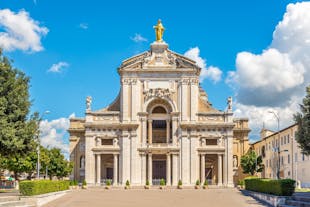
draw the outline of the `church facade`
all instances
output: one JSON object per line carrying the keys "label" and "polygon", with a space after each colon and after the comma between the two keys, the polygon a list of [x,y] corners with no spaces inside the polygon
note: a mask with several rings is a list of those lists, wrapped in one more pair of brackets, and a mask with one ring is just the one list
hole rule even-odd
{"label": "church facade", "polygon": [[111,180],[113,185],[125,185],[127,179],[131,185],[142,186],[148,181],[151,185],[158,185],[161,178],[165,180],[167,185],[176,186],[180,179],[185,186],[195,185],[196,181],[204,182],[206,180],[211,184],[222,186],[233,186],[239,180],[241,171],[239,166],[240,158],[248,149],[248,120],[244,118],[233,118],[231,97],[227,99],[227,108],[223,111],[215,109],[209,101],[207,94],[199,85],[199,76],[201,70],[194,61],[168,49],[168,45],[160,38],[150,45],[150,50],[123,61],[118,70],[120,77],[120,91],[116,99],[108,106],[99,110],[91,110],[91,97],[87,97],[85,118],[71,118],[69,131],[70,135],[70,159],[75,164],[71,179],[84,180],[90,185],[103,185],[107,180]]}

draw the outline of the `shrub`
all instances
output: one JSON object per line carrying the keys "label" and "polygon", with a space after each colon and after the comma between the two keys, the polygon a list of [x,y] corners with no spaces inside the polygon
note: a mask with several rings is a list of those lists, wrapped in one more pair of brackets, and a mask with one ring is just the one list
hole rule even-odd
{"label": "shrub", "polygon": [[244,180],[242,179],[238,181],[238,186],[239,184],[242,188],[244,185]]}
{"label": "shrub", "polygon": [[206,186],[208,186],[208,182],[209,181],[205,180],[203,185]]}
{"label": "shrub", "polygon": [[200,180],[197,180],[196,182],[196,186],[199,186],[200,184]]}
{"label": "shrub", "polygon": [[78,181],[76,180],[74,180],[73,185],[76,186],[78,185]]}
{"label": "shrub", "polygon": [[83,180],[82,185],[84,186],[88,185],[87,184],[86,180]]}
{"label": "shrub", "polygon": [[182,186],[182,181],[180,179],[178,182],[178,186]]}
{"label": "shrub", "polygon": [[43,194],[47,193],[61,191],[70,189],[69,188],[70,181],[61,181],[41,180],[36,180],[34,181],[21,181],[20,184],[20,193],[25,196],[29,196]]}
{"label": "shrub", "polygon": [[106,183],[107,186],[110,186],[111,185],[111,181],[109,180],[107,180]]}
{"label": "shrub", "polygon": [[291,179],[283,179],[277,180],[267,179],[251,178],[247,178],[244,180],[245,184],[245,189],[248,190],[259,192],[276,195],[281,196],[290,196],[294,193],[295,185],[295,181]]}
{"label": "shrub", "polygon": [[130,186],[130,183],[128,179],[126,182],[126,186]]}
{"label": "shrub", "polygon": [[162,186],[166,185],[165,181],[166,180],[162,179],[160,181],[160,186]]}
{"label": "shrub", "polygon": [[150,184],[149,180],[146,180],[146,186],[149,186]]}

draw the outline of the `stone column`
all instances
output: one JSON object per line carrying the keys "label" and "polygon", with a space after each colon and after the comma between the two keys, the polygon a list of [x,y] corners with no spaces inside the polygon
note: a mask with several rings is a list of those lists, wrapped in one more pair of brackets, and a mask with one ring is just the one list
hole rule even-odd
{"label": "stone column", "polygon": [[167,128],[166,133],[166,143],[168,144],[170,141],[170,120],[166,120],[166,130]]}
{"label": "stone column", "polygon": [[172,154],[172,185],[175,186],[177,185],[178,181],[178,156],[177,154]]}
{"label": "stone column", "polygon": [[142,163],[141,170],[141,177],[142,175],[141,179],[141,183],[143,186],[146,182],[146,154],[141,154]]}
{"label": "stone column", "polygon": [[118,155],[116,154],[112,155],[114,156],[114,160],[113,165],[114,166],[113,173],[113,185],[117,185],[118,183]]}
{"label": "stone column", "polygon": [[152,184],[152,155],[150,152],[148,155],[148,179],[151,186]]}
{"label": "stone column", "polygon": [[220,154],[218,154],[218,186],[222,186],[222,155]]}
{"label": "stone column", "polygon": [[166,181],[167,179],[166,183],[168,186],[171,185],[171,160],[170,156],[171,156],[168,152],[167,156],[166,169]]}
{"label": "stone column", "polygon": [[172,142],[174,146],[177,145],[177,127],[178,117],[177,117],[174,115],[173,114],[172,121]]}
{"label": "stone column", "polygon": [[205,154],[201,154],[201,179],[200,177],[201,183],[204,183],[205,179]]}
{"label": "stone column", "polygon": [[101,154],[98,154],[96,155],[97,159],[97,184],[99,184],[100,186],[101,182]]}
{"label": "stone column", "polygon": [[142,125],[141,123],[142,131],[142,135],[141,133],[142,139],[141,138],[142,146],[145,146],[146,144],[146,140],[147,132],[146,134],[147,129],[146,124],[146,119],[147,118],[143,117],[141,119]]}
{"label": "stone column", "polygon": [[152,120],[148,120],[148,143],[151,144],[152,144]]}

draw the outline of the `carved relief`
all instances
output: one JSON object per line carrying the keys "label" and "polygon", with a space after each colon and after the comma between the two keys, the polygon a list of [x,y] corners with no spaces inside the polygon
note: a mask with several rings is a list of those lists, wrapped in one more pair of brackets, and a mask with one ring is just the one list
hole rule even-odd
{"label": "carved relief", "polygon": [[169,89],[157,88],[155,89],[148,89],[150,90],[143,92],[145,101],[153,97],[164,98],[164,97],[169,98],[170,98],[172,94],[170,90]]}
{"label": "carved relief", "polygon": [[122,83],[125,85],[135,85],[137,83],[137,79],[122,79]]}

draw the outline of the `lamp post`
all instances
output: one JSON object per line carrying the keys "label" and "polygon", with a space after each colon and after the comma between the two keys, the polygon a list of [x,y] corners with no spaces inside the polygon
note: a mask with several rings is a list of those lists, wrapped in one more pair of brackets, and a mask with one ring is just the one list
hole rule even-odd
{"label": "lamp post", "polygon": [[[280,118],[278,114],[279,113],[277,113],[273,111],[268,111],[268,113],[270,113],[274,115],[274,116],[277,120],[277,130],[279,143],[277,147],[274,146],[274,152],[276,152],[277,150],[278,154],[278,160],[276,172],[277,179],[280,179]],[[276,142],[274,142],[274,145],[276,145]]]}
{"label": "lamp post", "polygon": [[38,143],[37,150],[37,179],[41,178],[40,177],[40,124],[44,116],[45,115],[50,113],[50,111],[45,111],[41,116],[38,121],[38,126],[37,139]]}

